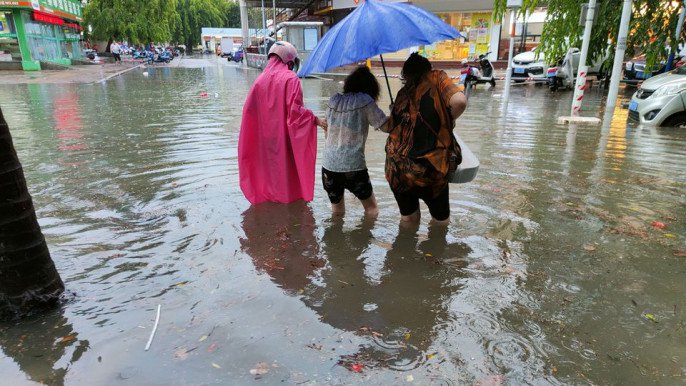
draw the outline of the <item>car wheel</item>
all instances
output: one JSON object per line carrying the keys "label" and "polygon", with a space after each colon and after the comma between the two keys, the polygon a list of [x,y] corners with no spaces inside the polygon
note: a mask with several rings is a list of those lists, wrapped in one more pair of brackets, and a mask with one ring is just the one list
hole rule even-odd
{"label": "car wheel", "polygon": [[669,127],[686,128],[686,112],[683,112],[673,115],[664,121],[661,126],[665,127]]}
{"label": "car wheel", "polygon": [[489,82],[492,88],[495,88],[496,86],[496,84],[495,79],[493,79]]}

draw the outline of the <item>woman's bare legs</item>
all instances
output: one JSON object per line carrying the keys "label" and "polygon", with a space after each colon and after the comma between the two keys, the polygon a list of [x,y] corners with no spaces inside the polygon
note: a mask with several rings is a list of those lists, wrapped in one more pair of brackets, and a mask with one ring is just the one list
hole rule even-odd
{"label": "woman's bare legs", "polygon": [[408,225],[411,224],[418,224],[421,216],[420,209],[418,208],[415,212],[409,215],[405,216],[406,215],[401,215],[401,224],[404,223]]}
{"label": "woman's bare legs", "polygon": [[343,216],[345,213],[345,200],[343,197],[340,202],[336,203],[332,203],[331,208],[332,206],[332,215],[337,216]]}
{"label": "woman's bare legs", "polygon": [[374,194],[372,193],[370,197],[364,200],[360,200],[365,210],[365,215],[369,217],[375,218],[378,216],[379,212],[377,202]]}

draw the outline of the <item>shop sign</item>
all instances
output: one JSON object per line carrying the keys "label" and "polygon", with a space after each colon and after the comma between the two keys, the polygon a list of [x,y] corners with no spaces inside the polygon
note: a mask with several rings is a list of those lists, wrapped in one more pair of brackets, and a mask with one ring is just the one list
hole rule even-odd
{"label": "shop sign", "polygon": [[64,25],[64,20],[58,17],[43,13],[34,11],[33,16],[34,20],[45,23],[49,24],[60,25]]}
{"label": "shop sign", "polygon": [[[354,8],[362,4],[366,0],[333,0],[332,7],[334,9],[339,9]],[[377,0],[384,2],[389,3],[408,2],[408,0]]]}
{"label": "shop sign", "polygon": [[82,9],[81,5],[79,1],[71,0],[32,0],[35,1],[40,1],[41,6],[43,11],[55,14],[56,16],[65,17],[72,19],[78,20],[80,21],[82,17]]}
{"label": "shop sign", "polygon": [[82,21],[82,9],[81,2],[76,0],[26,0],[22,1],[16,0],[0,0],[0,7],[17,8],[26,8],[47,13],[52,14],[58,17],[65,18],[78,21]]}

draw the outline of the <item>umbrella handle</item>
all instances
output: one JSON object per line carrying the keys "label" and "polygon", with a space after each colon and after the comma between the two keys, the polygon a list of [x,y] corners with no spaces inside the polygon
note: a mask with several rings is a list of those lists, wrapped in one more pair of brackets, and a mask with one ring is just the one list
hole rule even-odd
{"label": "umbrella handle", "polygon": [[394,102],[391,90],[390,85],[387,74],[384,61],[382,55],[379,55],[380,57],[381,62],[384,74],[384,76],[386,80],[388,90],[391,101],[391,105],[393,105]]}

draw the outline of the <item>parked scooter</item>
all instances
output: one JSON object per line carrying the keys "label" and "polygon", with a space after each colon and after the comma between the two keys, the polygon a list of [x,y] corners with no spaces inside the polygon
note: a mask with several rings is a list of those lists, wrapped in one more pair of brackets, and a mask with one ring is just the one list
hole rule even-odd
{"label": "parked scooter", "polygon": [[168,51],[164,50],[155,56],[154,61],[154,62],[161,63],[170,63],[173,59],[173,55]]}
{"label": "parked scooter", "polygon": [[233,61],[238,63],[239,62],[243,62],[243,60],[244,54],[242,50],[236,50],[238,51],[228,53],[227,59],[229,62]]}
{"label": "parked scooter", "polygon": [[490,52],[479,55],[478,59],[480,68],[469,64],[466,61],[461,73],[461,79],[464,84],[466,89],[476,86],[478,84],[489,83],[493,88],[496,85],[493,66],[488,58]]}

